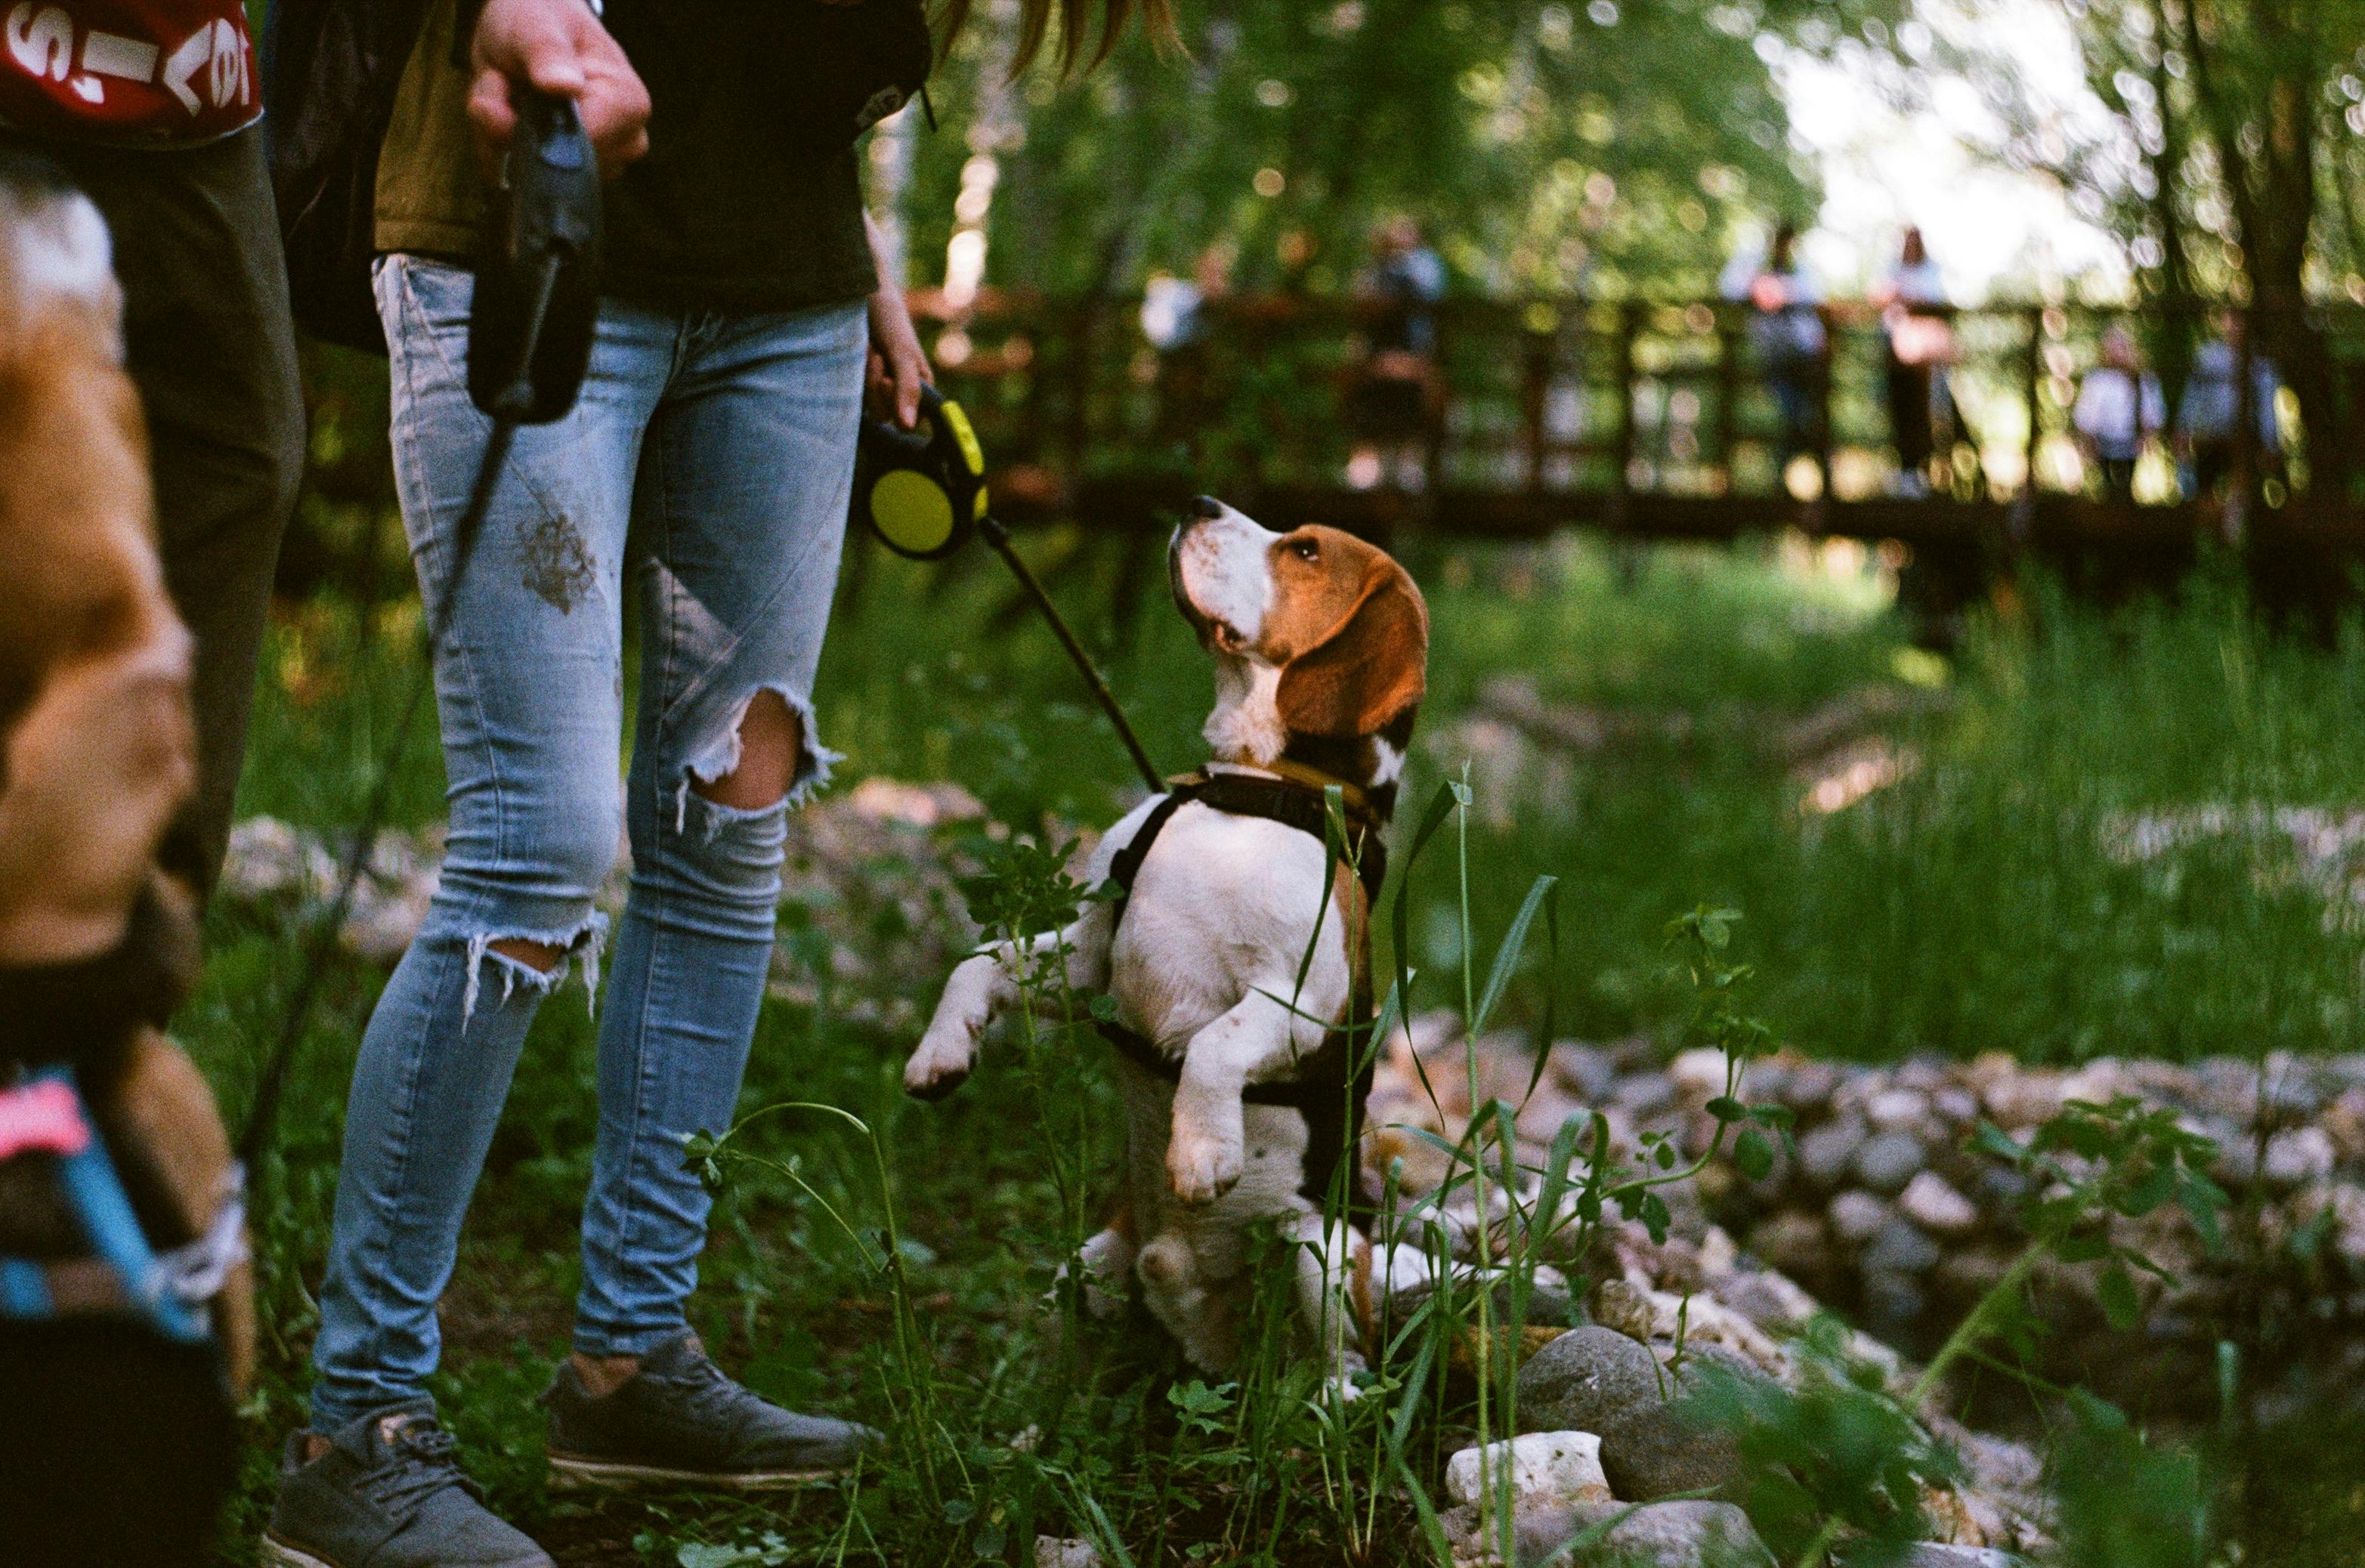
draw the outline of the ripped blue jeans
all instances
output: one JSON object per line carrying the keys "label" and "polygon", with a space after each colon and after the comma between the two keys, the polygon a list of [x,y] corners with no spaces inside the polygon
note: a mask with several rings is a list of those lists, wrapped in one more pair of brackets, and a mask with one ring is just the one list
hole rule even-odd
{"label": "ripped blue jeans", "polygon": [[[389,980],[363,1037],[353,1081],[315,1355],[313,1429],[331,1433],[362,1414],[421,1396],[441,1350],[435,1307],[453,1270],[460,1229],[536,1005],[577,967],[596,991],[607,924],[593,902],[629,833],[632,877],[599,1011],[597,1136],[584,1220],[575,1348],[589,1355],[638,1354],[680,1331],[705,1234],[709,1198],[682,1165],[683,1136],[731,1123],[772,951],[787,812],[834,760],[814,739],[810,694],[839,563],[868,340],[860,303],[782,314],[683,314],[606,302],[578,405],[561,422],[521,430],[462,579],[434,664],[452,817],[441,883],[421,930]],[[416,257],[381,261],[376,298],[391,350],[393,454],[411,553],[430,602],[451,593],[453,540],[488,431],[465,389],[469,274]],[[778,692],[798,721],[801,748],[788,800],[757,811],[724,807],[697,791],[737,767],[741,717],[763,691]],[[640,678],[630,771],[621,778],[622,591],[628,568],[638,591]],[[510,938],[556,946],[568,956],[543,973],[493,948]]]}

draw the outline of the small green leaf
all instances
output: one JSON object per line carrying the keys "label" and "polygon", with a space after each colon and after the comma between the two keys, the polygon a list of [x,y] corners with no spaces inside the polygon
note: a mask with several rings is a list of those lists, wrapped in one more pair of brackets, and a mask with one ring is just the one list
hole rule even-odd
{"label": "small green leaf", "polygon": [[2098,1298],[2112,1327],[2122,1332],[2134,1328],[2141,1315],[2135,1286],[2130,1272],[2123,1263],[2113,1262],[2101,1276],[2098,1286]]}
{"label": "small green leaf", "polygon": [[2024,1160],[2029,1150],[1991,1123],[1983,1120],[1978,1124],[1974,1140],[1983,1151],[2015,1163]]}
{"label": "small green leaf", "polygon": [[1671,1217],[1668,1209],[1656,1193],[1645,1194],[1642,1206],[1641,1217],[1655,1245],[1664,1243]]}
{"label": "small green leaf", "polygon": [[1754,1182],[1764,1181],[1772,1170],[1773,1152],[1770,1145],[1762,1133],[1753,1128],[1741,1133],[1736,1141],[1733,1156],[1735,1164],[1746,1178]]}
{"label": "small green leaf", "polygon": [[2056,1244],[2055,1251],[2064,1263],[2079,1264],[2098,1260],[2110,1253],[2109,1244],[2102,1236],[2090,1234],[2067,1236]]}
{"label": "small green leaf", "polygon": [[1733,1122],[1747,1118],[1750,1113],[1741,1101],[1728,1095],[1720,1095],[1707,1102],[1705,1109],[1712,1116],[1721,1122]]}

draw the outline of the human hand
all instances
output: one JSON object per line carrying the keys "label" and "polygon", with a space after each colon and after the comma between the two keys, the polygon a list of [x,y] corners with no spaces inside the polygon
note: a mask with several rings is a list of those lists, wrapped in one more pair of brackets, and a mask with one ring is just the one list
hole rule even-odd
{"label": "human hand", "polygon": [[933,371],[921,342],[901,288],[882,287],[869,298],[870,343],[866,379],[866,398],[873,416],[884,419],[891,415],[901,428],[908,430],[916,425],[922,385],[934,383]]}
{"label": "human hand", "polygon": [[467,109],[481,151],[488,163],[498,163],[518,123],[511,85],[519,82],[575,102],[606,179],[647,151],[648,92],[620,47],[583,0],[486,0],[471,44],[472,73]]}

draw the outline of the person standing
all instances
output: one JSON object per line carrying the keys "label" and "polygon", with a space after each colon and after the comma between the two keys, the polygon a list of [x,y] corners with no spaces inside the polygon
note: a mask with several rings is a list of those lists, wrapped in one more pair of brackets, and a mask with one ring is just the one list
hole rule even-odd
{"label": "person standing", "polygon": [[202,895],[213,887],[225,850],[280,538],[296,497],[304,460],[305,422],[285,270],[263,153],[255,50],[241,0],[63,0],[14,8],[0,53],[0,144],[48,158],[91,197],[108,225],[123,303],[125,360],[144,408],[165,585],[195,640],[192,689],[199,767],[195,788],[158,853],[162,868]]}
{"label": "person standing", "polygon": [[1916,498],[1929,494],[1929,469],[1935,453],[1935,410],[1945,369],[1954,360],[1954,330],[1944,309],[1948,304],[1943,279],[1917,226],[1906,230],[1898,261],[1874,292],[1873,302],[1880,308],[1888,402],[1898,462],[1897,489],[1900,495]]}
{"label": "person standing", "polygon": [[[2216,333],[2198,350],[2179,405],[2175,431],[2179,448],[2190,470],[2190,493],[2196,499],[2213,498],[2235,472],[2237,442],[2242,425],[2241,366],[2247,338],[2246,317],[2229,310],[2221,317]],[[2254,485],[2281,465],[2281,420],[2277,402],[2281,384],[2272,361],[2253,354],[2249,360],[2248,412],[2253,433]]]}
{"label": "person standing", "polygon": [[1765,256],[1753,266],[1747,263],[1727,270],[1726,291],[1730,297],[1744,299],[1754,308],[1748,329],[1752,345],[1777,406],[1778,422],[1777,465],[1785,472],[1799,454],[1813,455],[1821,466],[1821,394],[1826,371],[1827,330],[1821,312],[1821,290],[1798,256],[1798,230],[1786,220],[1777,228]]}
{"label": "person standing", "polygon": [[2082,380],[2072,413],[2072,424],[2100,469],[2105,500],[2121,505],[2132,503],[2134,475],[2144,443],[2160,431],[2165,422],[2165,405],[2158,380],[2144,367],[2135,340],[2123,325],[2113,324],[2102,337],[2099,364]]}
{"label": "person standing", "polygon": [[1432,413],[1441,396],[1435,306],[1444,294],[1444,263],[1426,242],[1418,220],[1401,215],[1378,226],[1373,233],[1373,266],[1357,282],[1356,294],[1366,318],[1362,353],[1355,374],[1350,414],[1357,441],[1347,469],[1350,485],[1361,490],[1386,485],[1414,494],[1427,488],[1427,439]]}
{"label": "person standing", "polygon": [[[529,1024],[575,965],[591,987],[609,932],[593,902],[627,830],[633,869],[599,1014],[598,1114],[572,1349],[546,1395],[553,1484],[775,1487],[849,1467],[880,1439],[860,1425],[776,1408],[721,1372],[687,1323],[711,1199],[680,1155],[687,1136],[731,1125],[771,959],[788,811],[828,775],[812,689],[839,563],[868,362],[877,397],[908,425],[930,371],[861,206],[853,118],[816,124],[811,106],[847,86],[844,28],[925,29],[918,0],[816,6],[683,6],[671,0],[607,0],[603,26],[573,0],[433,1],[403,74],[377,167],[375,300],[390,352],[392,443],[400,502],[429,613],[452,809],[446,857],[432,910],[375,1005],[355,1062],[320,1311],[308,1429],[289,1434],[263,1559],[283,1568],[540,1568],[549,1558],[467,1490],[425,1385],[440,1357],[436,1305]],[[608,187],[604,290],[582,394],[563,420],[519,430],[466,570],[454,577],[454,534],[488,439],[465,382],[472,255],[487,204],[483,148],[512,125],[514,80],[577,98],[594,138],[646,112],[646,151]],[[639,590],[641,678],[630,769],[620,784],[624,584]],[[555,40],[528,71],[502,66],[524,37]],[[1021,0],[1037,28],[1050,0]],[[1108,29],[1131,7],[1104,0]]]}

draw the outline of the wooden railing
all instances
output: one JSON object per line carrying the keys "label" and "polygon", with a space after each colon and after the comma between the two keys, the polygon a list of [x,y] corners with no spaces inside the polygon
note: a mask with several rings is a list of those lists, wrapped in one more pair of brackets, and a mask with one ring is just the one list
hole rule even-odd
{"label": "wooden railing", "polygon": [[1888,354],[1877,308],[1846,301],[1824,307],[1829,350],[1803,378],[1812,411],[1803,457],[1779,462],[1779,417],[1752,340],[1750,307],[1724,300],[1445,302],[1436,306],[1433,376],[1408,473],[1350,478],[1366,308],[1346,301],[1264,297],[1208,302],[1194,342],[1160,350],[1145,337],[1138,297],[1047,298],[988,294],[959,311],[925,292],[913,303],[946,383],[968,402],[996,465],[997,505],[1013,522],[1059,518],[1107,527],[1145,527],[1194,492],[1215,491],[1288,520],[1532,538],[1577,524],[1645,536],[1716,538],[1777,525],[1942,547],[2180,549],[2197,536],[2269,533],[2365,547],[2346,461],[2365,420],[2365,308],[2343,304],[2244,313],[2232,339],[2246,373],[2256,355],[2278,371],[2279,451],[2260,440],[2256,409],[2239,420],[2229,480],[2214,498],[2185,494],[2165,433],[2139,470],[2134,505],[2107,502],[2069,428],[2077,387],[2112,325],[2126,325],[2158,359],[2171,425],[2191,349],[2225,327],[2225,312],[2200,302],[2132,311],[2059,305],[1946,310],[1955,349],[1945,376],[1960,416],[1923,476],[1900,473],[1883,386]]}

